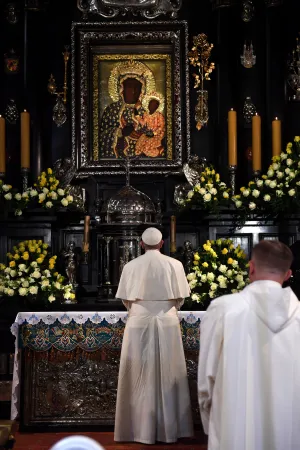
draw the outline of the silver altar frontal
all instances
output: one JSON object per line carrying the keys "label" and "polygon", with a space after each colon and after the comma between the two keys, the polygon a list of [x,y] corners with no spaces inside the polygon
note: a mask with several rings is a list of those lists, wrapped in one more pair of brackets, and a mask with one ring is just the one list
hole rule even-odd
{"label": "silver altar frontal", "polygon": [[141,255],[142,250],[140,245],[142,232],[149,227],[161,227],[161,213],[160,202],[156,206],[153,201],[145,194],[136,189],[129,184],[129,177],[128,175],[126,185],[104,202],[101,208],[100,213],[96,221],[96,225],[98,229],[97,237],[99,278],[98,295],[98,300],[102,301],[106,299],[110,299],[114,298],[124,265],[133,259]]}

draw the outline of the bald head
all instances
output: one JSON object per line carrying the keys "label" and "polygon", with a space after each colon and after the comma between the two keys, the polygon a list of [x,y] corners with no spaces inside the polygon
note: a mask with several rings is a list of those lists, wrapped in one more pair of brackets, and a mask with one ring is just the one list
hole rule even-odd
{"label": "bald head", "polygon": [[277,240],[263,240],[255,246],[252,252],[252,257],[250,264],[249,276],[251,281],[264,280],[272,280],[282,283],[288,279],[291,275],[290,269],[293,259],[292,253],[288,246]]}

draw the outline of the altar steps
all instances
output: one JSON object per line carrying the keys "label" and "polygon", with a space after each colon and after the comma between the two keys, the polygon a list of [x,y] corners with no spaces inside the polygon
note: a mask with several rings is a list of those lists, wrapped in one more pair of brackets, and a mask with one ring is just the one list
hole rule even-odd
{"label": "altar steps", "polygon": [[[14,450],[49,450],[53,444],[65,437],[76,434],[84,435],[90,437],[98,442],[107,450],[144,450],[149,449],[149,445],[145,445],[137,443],[115,443],[113,437],[113,432],[98,432],[82,433],[21,433],[17,432],[15,436],[16,440]],[[196,432],[196,437],[191,439],[183,439],[175,444],[167,444],[159,443],[151,447],[151,449],[156,450],[207,450],[207,444],[206,446],[207,438],[200,432]]]}

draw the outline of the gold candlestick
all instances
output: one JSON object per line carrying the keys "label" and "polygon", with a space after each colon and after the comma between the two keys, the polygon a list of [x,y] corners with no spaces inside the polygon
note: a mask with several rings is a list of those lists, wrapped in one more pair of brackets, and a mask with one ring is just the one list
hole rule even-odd
{"label": "gold candlestick", "polygon": [[237,166],[237,114],[235,110],[231,109],[228,113],[228,165],[231,166]]}
{"label": "gold candlestick", "polygon": [[5,177],[6,169],[6,135],[5,120],[0,114],[0,178],[4,178]]}
{"label": "gold candlestick", "polygon": [[174,216],[171,216],[170,233],[170,253],[175,253],[176,251],[176,216],[172,215]]}
{"label": "gold candlestick", "polygon": [[256,177],[257,176],[258,176],[261,171],[261,117],[256,113],[257,114],[252,117],[252,149],[253,167],[253,171]]}
{"label": "gold candlestick", "polygon": [[281,131],[281,121],[276,117],[272,122],[272,156],[279,156],[281,153],[282,142]]}

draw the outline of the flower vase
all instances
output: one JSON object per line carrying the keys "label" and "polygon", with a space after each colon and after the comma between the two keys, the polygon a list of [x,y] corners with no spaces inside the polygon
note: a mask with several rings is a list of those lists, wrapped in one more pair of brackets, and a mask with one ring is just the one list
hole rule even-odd
{"label": "flower vase", "polygon": [[196,92],[198,96],[197,103],[195,109],[195,113],[196,127],[199,131],[204,125],[206,125],[209,119],[208,110],[208,91],[206,90],[200,90]]}

